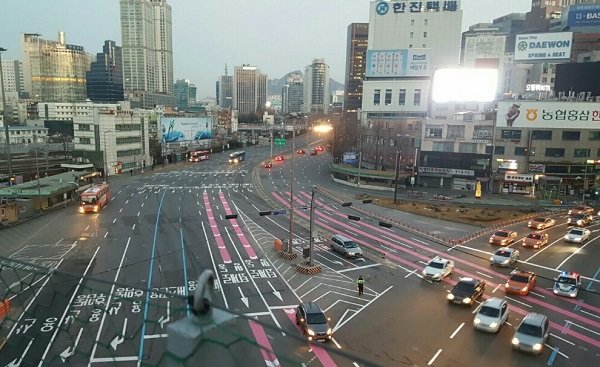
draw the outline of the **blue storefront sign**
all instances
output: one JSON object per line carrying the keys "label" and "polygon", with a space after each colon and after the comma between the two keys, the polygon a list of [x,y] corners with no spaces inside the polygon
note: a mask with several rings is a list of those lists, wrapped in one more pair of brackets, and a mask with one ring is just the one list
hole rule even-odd
{"label": "blue storefront sign", "polygon": [[594,26],[600,26],[600,5],[596,4],[591,4],[589,5],[583,5],[573,6],[569,7],[568,16],[568,27]]}

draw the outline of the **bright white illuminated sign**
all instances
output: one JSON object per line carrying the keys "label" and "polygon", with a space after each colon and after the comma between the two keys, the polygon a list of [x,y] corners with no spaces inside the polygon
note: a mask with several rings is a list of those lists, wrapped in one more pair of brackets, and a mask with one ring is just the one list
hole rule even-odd
{"label": "bright white illuminated sign", "polygon": [[493,101],[495,98],[498,80],[498,69],[440,69],[435,72],[434,76],[432,96],[435,102],[486,102]]}

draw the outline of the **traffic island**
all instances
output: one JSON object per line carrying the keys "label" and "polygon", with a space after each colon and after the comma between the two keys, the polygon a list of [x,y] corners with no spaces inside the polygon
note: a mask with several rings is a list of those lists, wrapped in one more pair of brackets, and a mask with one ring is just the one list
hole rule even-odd
{"label": "traffic island", "polygon": [[308,275],[314,275],[319,273],[322,271],[320,266],[313,265],[309,265],[304,263],[300,264],[296,264],[296,271],[303,274]]}

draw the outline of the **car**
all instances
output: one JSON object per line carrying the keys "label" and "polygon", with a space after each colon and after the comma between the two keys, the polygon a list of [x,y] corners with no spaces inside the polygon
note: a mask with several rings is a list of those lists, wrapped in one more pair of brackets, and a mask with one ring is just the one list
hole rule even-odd
{"label": "car", "polygon": [[474,328],[478,330],[494,333],[497,333],[505,322],[507,321],[509,313],[507,300],[500,298],[489,298],[478,307],[473,322]]}
{"label": "car", "polygon": [[425,267],[422,271],[422,276],[426,279],[436,281],[440,281],[444,278],[448,276],[453,272],[454,266],[454,261],[452,260],[444,259],[438,256],[436,256],[427,263]]}
{"label": "car", "polygon": [[535,249],[540,248],[543,246],[548,244],[548,241],[549,237],[547,233],[535,232],[528,234],[523,240],[523,247],[531,247]]}
{"label": "car", "polygon": [[303,149],[299,149],[295,152],[300,155],[301,155],[305,154],[305,150]]}
{"label": "car", "polygon": [[549,322],[547,316],[537,313],[528,313],[522,320],[518,327],[516,329],[512,341],[513,348],[532,353],[539,354],[543,351],[544,345],[547,341],[550,333],[549,328]]}
{"label": "car", "polygon": [[567,223],[569,225],[579,226],[581,227],[590,224],[593,218],[590,214],[572,214],[568,216]]}
{"label": "car", "polygon": [[593,215],[595,211],[594,208],[587,206],[577,206],[570,209],[569,208],[568,215],[577,214],[588,214]]}
{"label": "car", "polygon": [[535,288],[537,281],[537,276],[533,272],[516,269],[510,274],[509,278],[504,286],[506,294],[516,294],[526,296],[531,291]]}
{"label": "car", "polygon": [[264,168],[272,168],[272,163],[271,161],[268,161],[264,162]]}
{"label": "car", "polygon": [[321,145],[320,145],[316,147],[316,150],[321,152],[324,151],[324,147]]}
{"label": "car", "polygon": [[280,155],[279,155],[275,157],[275,161],[284,161],[284,157]]}
{"label": "car", "polygon": [[509,230],[504,229],[496,231],[490,238],[489,241],[490,244],[497,245],[506,246],[512,243],[516,240],[517,236],[517,232]]}
{"label": "car", "polygon": [[461,278],[456,284],[447,296],[447,300],[450,302],[460,304],[471,306],[476,300],[482,298],[485,288],[486,282],[483,280],[478,280],[470,278]]}
{"label": "car", "polygon": [[324,313],[316,303],[312,302],[307,302],[305,303],[301,303],[296,309],[296,323],[301,329],[303,333],[308,339],[309,341],[316,340],[321,340],[330,341],[333,335],[333,331],[329,324],[330,319],[326,317]]}
{"label": "car", "polygon": [[490,258],[490,265],[509,266],[517,262],[519,258],[519,251],[515,249],[511,248],[504,247],[497,250]]}
{"label": "car", "polygon": [[549,228],[555,225],[556,221],[552,218],[537,217],[532,219],[528,222],[528,227],[534,229],[540,230]]}
{"label": "car", "polygon": [[555,281],[553,288],[553,293],[557,295],[570,297],[573,298],[577,297],[578,291],[581,286],[581,275],[575,272],[562,271],[558,277],[554,279]]}
{"label": "car", "polygon": [[310,155],[315,156],[313,155],[317,155],[317,150],[313,148],[312,150],[311,148]]}
{"label": "car", "polygon": [[575,227],[576,228],[572,228],[565,234],[564,239],[567,242],[578,243],[580,244],[588,240],[591,234],[591,231],[587,229]]}
{"label": "car", "polygon": [[332,236],[330,246],[332,251],[336,251],[342,254],[348,258],[356,258],[364,256],[361,249],[356,242],[342,235],[337,234]]}

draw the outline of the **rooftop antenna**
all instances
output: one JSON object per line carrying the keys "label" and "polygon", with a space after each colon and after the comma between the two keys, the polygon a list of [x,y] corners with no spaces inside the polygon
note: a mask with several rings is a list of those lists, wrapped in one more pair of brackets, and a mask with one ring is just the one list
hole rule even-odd
{"label": "rooftop antenna", "polygon": [[228,74],[228,70],[227,63],[225,63],[225,76],[229,75]]}

